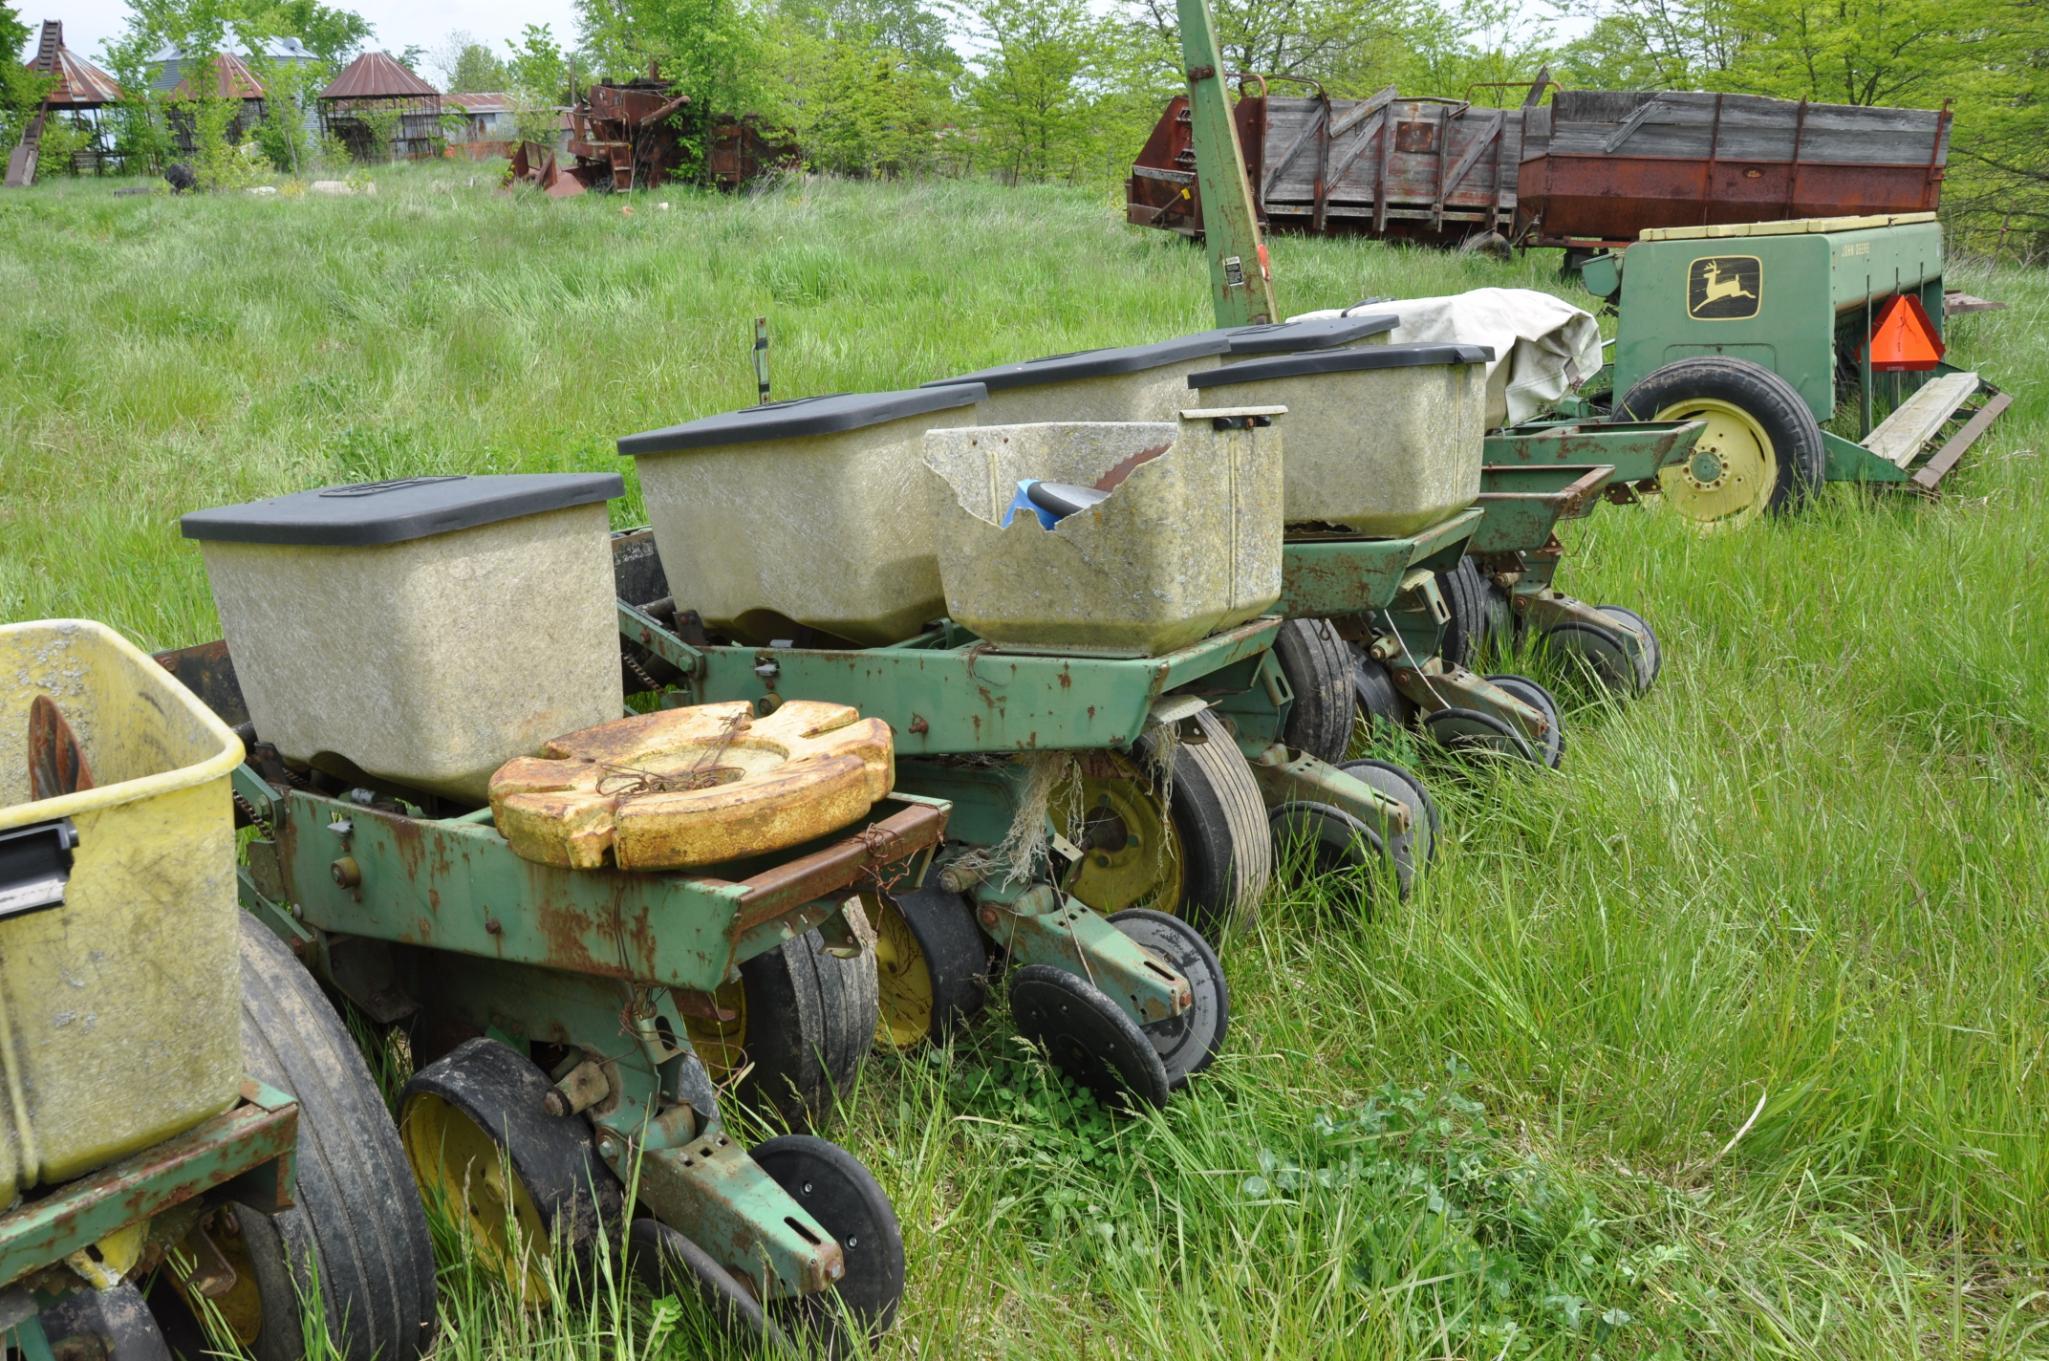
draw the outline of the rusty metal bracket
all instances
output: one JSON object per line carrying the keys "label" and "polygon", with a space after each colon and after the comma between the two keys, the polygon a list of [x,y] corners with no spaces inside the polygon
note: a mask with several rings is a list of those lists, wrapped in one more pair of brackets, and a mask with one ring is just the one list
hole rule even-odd
{"label": "rusty metal bracket", "polygon": [[631,1185],[637,1171],[639,1193],[659,1220],[687,1236],[714,1259],[750,1282],[758,1299],[818,1293],[830,1288],[845,1275],[845,1255],[838,1241],[721,1129],[715,1126],[680,1147],[654,1148],[631,1141],[604,1141],[608,1162],[621,1179]]}
{"label": "rusty metal bracket", "polygon": [[1047,885],[1039,885],[1004,901],[991,894],[977,893],[977,918],[986,934],[1007,950],[1015,964],[1047,964],[1084,978],[1106,994],[1141,1027],[1184,1013],[1194,1004],[1191,984],[1172,964],[1147,951],[1095,911]]}

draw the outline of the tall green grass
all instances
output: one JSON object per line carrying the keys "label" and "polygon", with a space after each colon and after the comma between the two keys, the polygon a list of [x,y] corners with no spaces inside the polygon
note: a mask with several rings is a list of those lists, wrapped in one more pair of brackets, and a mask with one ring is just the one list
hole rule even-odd
{"label": "tall green grass", "polygon": [[[1283,885],[1226,956],[1236,1002],[1228,1054],[1165,1113],[1114,1120],[1057,1086],[995,1016],[943,1052],[875,1059],[837,1132],[890,1189],[904,1222],[913,1281],[889,1356],[2007,1357],[2047,1354],[2049,1027],[2049,490],[2049,279],[1962,266],[1952,281],[2010,306],[1957,323],[1956,349],[2019,398],[1933,507],[1834,487],[1797,521],[1700,538],[1655,508],[1605,509],[1569,528],[1565,589],[1641,608],[1665,637],[1665,677],[1640,703],[1575,707],[1562,774],[1422,764],[1448,816],[1441,862],[1411,903],[1368,913],[1343,881]],[[440,171],[387,175],[375,199],[113,199],[89,184],[0,198],[0,616],[94,615],[155,646],[199,642],[217,630],[196,553],[176,535],[182,511],[335,481],[416,473],[620,467],[614,437],[752,401],[751,318],[768,315],[777,395],[896,386],[1034,354],[1159,336],[1209,325],[1201,254],[1176,238],[1122,227],[1109,199],[1062,189],[804,184],[741,199],[687,194],[546,204]],[[1285,310],[1497,284],[1559,288],[1547,254],[1507,264],[1368,244],[1280,239],[1271,246]],[[689,1354],[642,1305],[596,1304],[536,1322],[449,1254],[447,1356]]]}

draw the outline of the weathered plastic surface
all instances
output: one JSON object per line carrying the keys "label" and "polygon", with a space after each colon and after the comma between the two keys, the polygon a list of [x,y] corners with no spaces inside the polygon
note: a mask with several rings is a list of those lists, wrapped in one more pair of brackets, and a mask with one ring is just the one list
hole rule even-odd
{"label": "weathered plastic surface", "polygon": [[304,547],[212,541],[201,543],[212,590],[256,733],[287,757],[348,774],[350,768],[412,788],[482,804],[492,772],[511,757],[533,754],[551,737],[618,717],[623,708],[606,507],[598,502],[444,534],[371,547]]}
{"label": "weathered plastic surface", "polygon": [[1243,383],[1221,382],[1186,395],[1205,406],[1274,405],[1287,407],[1285,521],[1289,525],[1332,525],[1364,536],[1401,537],[1432,525],[1473,503],[1478,494],[1486,408],[1485,366],[1481,364],[1455,364],[1306,375]]}
{"label": "weathered plastic surface", "polygon": [[766,643],[795,636],[794,623],[861,645],[888,644],[913,635],[945,610],[938,569],[923,527],[929,516],[918,442],[928,429],[974,422],[973,408],[936,411],[835,433],[667,453],[634,453],[647,509],[670,585],[678,604],[748,643]]}
{"label": "weathered plastic surface", "polygon": [[991,390],[980,413],[984,424],[998,424],[1174,422],[1180,411],[1192,405],[1185,380],[1189,372],[1218,365],[1221,355],[1188,359],[1146,370]]}
{"label": "weathered plastic surface", "polygon": [[[925,439],[925,462],[942,488],[935,537],[949,616],[992,643],[1021,650],[1136,656],[1161,655],[1264,612],[1278,598],[1281,582],[1281,426],[1219,430],[1208,416],[1169,423],[1049,423],[932,431]],[[1028,512],[1000,523],[1023,477],[1092,486],[1136,458],[1142,459],[1104,500],[1046,529]]]}
{"label": "weathered plastic surface", "polygon": [[[70,620],[0,626],[0,832],[65,818],[76,828],[78,844],[62,904],[0,918],[0,1073],[8,1093],[0,1128],[0,1206],[30,1187],[68,1180],[188,1129],[234,1104],[241,1080],[235,850],[229,777],[244,755],[240,740],[183,687],[125,639],[98,623]],[[92,787],[30,801],[28,710],[39,695],[55,702],[81,747]]]}
{"label": "weathered plastic surface", "polygon": [[893,742],[888,724],[840,704],[792,699],[759,719],[748,700],[695,706],[624,718],[550,741],[539,758],[516,758],[497,771],[490,788],[495,825],[515,853],[528,860],[571,868],[670,869],[709,865],[784,849],[833,832],[866,814],[894,783]]}

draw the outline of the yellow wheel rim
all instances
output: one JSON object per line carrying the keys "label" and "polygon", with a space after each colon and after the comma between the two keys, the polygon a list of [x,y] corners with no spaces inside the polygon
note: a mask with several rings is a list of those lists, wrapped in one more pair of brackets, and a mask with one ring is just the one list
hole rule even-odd
{"label": "yellow wheel rim", "polygon": [[875,952],[880,1008],[878,1036],[891,1046],[902,1050],[923,1043],[930,1034],[934,1007],[934,994],[929,965],[906,919],[892,901],[876,898],[864,899],[876,924]]}
{"label": "yellow wheel rim", "polygon": [[234,1276],[225,1290],[205,1296],[186,1272],[179,1269],[175,1256],[170,1264],[171,1283],[194,1318],[206,1328],[209,1317],[216,1316],[237,1344],[246,1349],[253,1347],[261,1331],[263,1319],[262,1299],[247,1246],[235,1225],[233,1208],[220,1210],[192,1230],[178,1247],[178,1252],[202,1270],[209,1251],[217,1252]]}
{"label": "yellow wheel rim", "polygon": [[1663,498],[1688,519],[1703,528],[1735,528],[1751,522],[1766,510],[1780,478],[1774,443],[1756,419],[1743,408],[1720,399],[1699,397],[1676,402],[1655,414],[1657,421],[1702,420],[1707,426],[1685,463],[1660,470],[1659,480]]}
{"label": "yellow wheel rim", "polygon": [[721,986],[710,996],[719,1013],[732,1013],[733,1020],[725,1021],[686,1012],[683,1016],[687,1036],[709,1075],[715,1080],[724,1080],[744,1065],[747,1033],[747,1006],[743,981],[736,979]]}
{"label": "yellow wheel rim", "polygon": [[[1079,815],[1060,828],[1063,836],[1084,850],[1082,864],[1069,890],[1082,902],[1104,914],[1142,906],[1178,915],[1184,892],[1184,865],[1180,838],[1152,777],[1139,760],[1119,754],[1103,753],[1088,757],[1080,782]],[[1073,809],[1075,800],[1056,796],[1055,809]]]}
{"label": "yellow wheel rim", "polygon": [[535,1304],[547,1298],[546,1259],[550,1241],[531,1193],[510,1170],[503,1147],[467,1115],[439,1097],[422,1092],[406,1103],[402,1125],[403,1144],[426,1205],[440,1208],[450,1221],[462,1226],[485,1266],[520,1293],[523,1300]]}

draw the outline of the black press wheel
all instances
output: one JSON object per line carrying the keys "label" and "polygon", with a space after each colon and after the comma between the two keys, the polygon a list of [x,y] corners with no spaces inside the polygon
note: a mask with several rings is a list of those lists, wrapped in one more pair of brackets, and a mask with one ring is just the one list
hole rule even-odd
{"label": "black press wheel", "polygon": [[1269,815],[1274,842],[1283,855],[1303,854],[1311,874],[1321,875],[1359,869],[1374,871],[1385,865],[1394,872],[1397,897],[1406,900],[1412,887],[1414,869],[1406,847],[1389,848],[1374,829],[1337,806],[1299,799],[1278,805]]}
{"label": "black press wheel", "polygon": [[1321,619],[1292,619],[1282,625],[1272,646],[1275,659],[1294,696],[1280,736],[1285,745],[1331,764],[1345,757],[1353,734],[1357,710],[1350,650],[1329,621]]}
{"label": "black press wheel", "polygon": [[[56,1361],[171,1361],[172,1351],[142,1295],[134,1283],[125,1280],[104,1292],[74,1280],[75,1287],[40,1308],[38,1318]],[[26,1356],[25,1350],[15,1347],[10,1336],[9,1352]]]}
{"label": "black press wheel", "polygon": [[1342,763],[1336,768],[1353,776],[1378,792],[1403,804],[1411,814],[1410,830],[1398,839],[1397,847],[1414,867],[1425,867],[1434,860],[1441,829],[1441,820],[1438,808],[1424,783],[1412,771],[1397,763],[1378,758],[1361,758]]}
{"label": "black press wheel", "polygon": [[1826,477],[1826,452],[1818,420],[1795,388],[1776,372],[1751,361],[1716,354],[1687,357],[1654,371],[1634,385],[1615,408],[1616,420],[1702,420],[1707,426],[1685,463],[1660,472],[1661,495],[1674,509],[1700,527],[1740,527],[1764,515],[1797,511]]}
{"label": "black press wheel", "polygon": [[1631,698],[1642,692],[1645,669],[1629,646],[1625,627],[1591,624],[1573,618],[1553,625],[1542,632],[1540,643],[1600,692],[1620,698]]}
{"label": "black press wheel", "polygon": [[[1077,817],[1061,829],[1084,855],[1066,891],[1103,915],[1134,907],[1149,907],[1183,917],[1213,941],[1253,915],[1271,877],[1272,857],[1263,801],[1257,781],[1234,739],[1215,715],[1204,710],[1191,721],[1193,731],[1172,744],[1172,776],[1164,799],[1157,764],[1158,738],[1150,733],[1134,753],[1094,752],[1083,754]],[[1066,798],[1055,798],[1056,809],[1068,805]]]}
{"label": "black press wheel", "polygon": [[831,954],[817,931],[809,931],[741,964],[739,978],[681,1008],[688,1038],[714,1081],[724,1081],[743,1071],[732,1094],[742,1105],[773,1112],[793,1127],[808,1127],[822,1120],[840,1092],[851,1085],[876,1036],[879,1013],[878,978],[874,961],[865,953],[847,960]]}
{"label": "black press wheel", "polygon": [[1190,1077],[1208,1067],[1222,1046],[1229,1024],[1229,997],[1223,971],[1213,950],[1194,927],[1179,918],[1148,909],[1128,909],[1107,919],[1128,937],[1178,971],[1190,984],[1193,1005],[1183,1014],[1139,1027],[1161,1058],[1172,1090],[1182,1089]]}
{"label": "black press wheel", "polygon": [[557,1243],[575,1252],[584,1249],[604,1225],[618,1223],[624,1198],[619,1182],[596,1152],[591,1124],[580,1115],[551,1116],[543,1105],[553,1085],[533,1062],[496,1040],[475,1037],[417,1073],[401,1092],[400,1121],[404,1146],[424,1198],[458,1226],[485,1265],[530,1303],[548,1298],[547,1255]]}
{"label": "black press wheel", "polygon": [[1164,1106],[1174,1088],[1163,1060],[1148,1036],[1113,1000],[1087,980],[1053,966],[1033,964],[1017,968],[1009,978],[1009,996],[1018,1033],[1042,1048],[1053,1065],[1106,1103],[1121,1097],[1136,1106]]}
{"label": "black press wheel", "polygon": [[1438,578],[1448,615],[1438,653],[1447,665],[1473,668],[1484,655],[1503,653],[1513,645],[1513,612],[1506,592],[1482,572],[1472,558],[1462,556],[1452,571],[1440,573]]}
{"label": "black press wheel", "polygon": [[1558,703],[1551,693],[1535,681],[1523,676],[1511,674],[1497,674],[1486,677],[1489,682],[1542,713],[1547,721],[1547,731],[1536,751],[1539,763],[1551,769],[1559,768],[1564,751],[1564,738],[1562,720]]}
{"label": "black press wheel", "polygon": [[296,1361],[307,1353],[301,1302],[319,1295],[334,1355],[349,1361],[413,1361],[432,1343],[436,1313],[436,1265],[425,1217],[397,1130],[357,1047],[313,977],[268,929],[246,914],[241,920],[242,1040],[245,1066],[252,1076],[296,1098],[299,1108],[293,1208],[272,1214],[232,1206],[234,1248],[254,1285],[236,1331],[256,1361]]}
{"label": "black press wheel", "polygon": [[932,886],[868,899],[875,917],[879,1010],[878,1039],[891,1047],[900,1049],[943,1040],[954,1025],[980,1012],[986,1004],[989,979],[989,945],[965,896]]}
{"label": "black press wheel", "polygon": [[1491,713],[1455,706],[1429,712],[1422,717],[1421,726],[1425,734],[1448,751],[1459,755],[1505,757],[1541,764],[1542,758],[1537,748],[1518,728]]}
{"label": "black press wheel", "polygon": [[699,1300],[719,1332],[730,1335],[759,1337],[773,1347],[786,1341],[780,1329],[771,1323],[752,1291],[690,1239],[677,1230],[648,1217],[635,1218],[629,1229],[628,1248],[632,1273],[653,1297],[668,1293],[672,1283],[685,1285]]}
{"label": "black press wheel", "polygon": [[1644,644],[1637,657],[1637,694],[1646,693],[1652,688],[1662,669],[1662,650],[1658,636],[1648,621],[1635,611],[1619,605],[1605,604],[1596,607],[1598,611],[1627,626],[1633,626],[1640,633]]}
{"label": "black press wheel", "polygon": [[902,1232],[889,1200],[868,1170],[854,1156],[832,1143],[808,1134],[789,1134],[770,1139],[752,1149],[752,1159],[832,1236],[844,1254],[845,1274],[832,1290],[810,1296],[771,1299],[765,1307],[769,1320],[821,1358],[846,1355],[852,1337],[879,1338],[891,1326],[906,1284]]}

